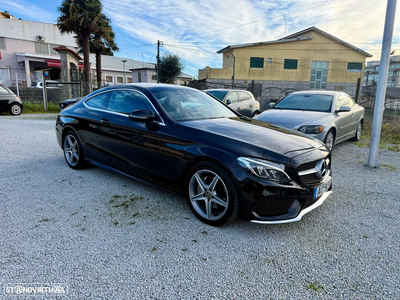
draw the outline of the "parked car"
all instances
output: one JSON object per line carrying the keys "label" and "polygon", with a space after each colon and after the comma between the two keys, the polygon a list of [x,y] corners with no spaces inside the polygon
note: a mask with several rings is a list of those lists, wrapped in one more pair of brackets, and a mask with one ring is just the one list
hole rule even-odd
{"label": "parked car", "polygon": [[0,84],[0,111],[7,111],[12,115],[16,116],[21,114],[23,107],[23,105],[21,99],[10,90],[6,85],[2,84]]}
{"label": "parked car", "polygon": [[364,108],[355,103],[353,99],[346,93],[333,91],[304,91],[292,93],[279,101],[270,109],[262,113],[255,118],[261,121],[269,122],[305,133],[324,142],[330,150],[334,145],[346,140],[351,139],[358,141],[361,137],[364,118]]}
{"label": "parked car", "polygon": [[159,84],[142,83],[107,87],[95,91],[59,113],[56,123],[57,141],[63,151],[66,162],[73,169],[83,168],[88,162],[177,193],[186,197],[193,212],[202,222],[217,226],[232,221],[240,214],[245,219],[264,224],[285,223],[301,220],[302,216],[323,203],[331,192],[331,154],[324,144],[301,133],[242,116],[221,102],[201,91],[187,87]]}
{"label": "parked car", "polygon": [[72,98],[64,100],[59,103],[59,107],[60,111],[73,104],[79,101],[82,97],[75,97],[77,98]]}
{"label": "parked car", "polygon": [[258,101],[254,97],[252,93],[247,91],[241,90],[219,89],[206,89],[205,92],[215,97],[231,107],[233,109],[237,111],[243,115],[250,117],[254,117],[260,113],[260,105]]}
{"label": "parked car", "polygon": [[[62,84],[60,82],[51,80],[46,80],[46,89],[58,89],[62,88]],[[39,88],[43,89],[43,82],[37,81],[33,81],[31,85],[32,88]]]}

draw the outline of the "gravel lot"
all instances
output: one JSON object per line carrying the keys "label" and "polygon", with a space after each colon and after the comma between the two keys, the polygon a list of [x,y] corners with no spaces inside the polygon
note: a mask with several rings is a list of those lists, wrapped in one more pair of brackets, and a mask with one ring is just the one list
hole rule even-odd
{"label": "gravel lot", "polygon": [[[183,199],[102,169],[93,167],[76,172],[67,166],[56,140],[54,129],[55,115],[42,116],[26,115],[15,117],[0,114],[0,285],[2,289],[0,299],[17,299],[3,294],[5,285],[21,283],[61,283],[68,287],[68,296],[56,299],[314,299],[400,299],[400,219],[398,215],[400,211],[400,153],[380,150],[379,157],[384,167],[375,169],[362,166],[368,155],[368,149],[357,147],[351,141],[338,145],[333,152],[334,193],[323,205],[305,216],[300,222],[280,225],[258,225],[239,220],[231,225],[220,228],[207,226],[196,219]],[[53,297],[47,296],[25,299],[48,299]]]}

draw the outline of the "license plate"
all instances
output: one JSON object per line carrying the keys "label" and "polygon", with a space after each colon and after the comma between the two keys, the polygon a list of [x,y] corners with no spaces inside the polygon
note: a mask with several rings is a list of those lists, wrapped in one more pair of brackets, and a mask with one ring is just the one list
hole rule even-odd
{"label": "license plate", "polygon": [[313,198],[315,199],[319,197],[327,191],[328,191],[331,186],[331,180],[329,181],[323,185],[319,187],[314,189],[314,196]]}

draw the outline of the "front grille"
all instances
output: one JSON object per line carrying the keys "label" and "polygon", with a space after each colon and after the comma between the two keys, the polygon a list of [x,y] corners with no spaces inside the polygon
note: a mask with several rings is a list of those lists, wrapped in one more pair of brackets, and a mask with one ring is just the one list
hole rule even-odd
{"label": "front grille", "polygon": [[321,181],[320,177],[319,179],[315,174],[307,174],[309,175],[300,176],[302,183],[308,186],[317,186]]}
{"label": "front grille", "polygon": [[[328,174],[327,173],[330,168],[330,162],[326,167],[326,173],[322,175],[322,179],[321,176],[320,167],[322,162],[324,162],[324,160],[318,160],[316,161],[309,162],[303,164],[298,167],[299,177],[302,183],[307,186],[312,187],[318,186],[324,179],[324,175]],[[300,175],[301,172],[305,172],[306,171],[311,171],[307,174]]]}

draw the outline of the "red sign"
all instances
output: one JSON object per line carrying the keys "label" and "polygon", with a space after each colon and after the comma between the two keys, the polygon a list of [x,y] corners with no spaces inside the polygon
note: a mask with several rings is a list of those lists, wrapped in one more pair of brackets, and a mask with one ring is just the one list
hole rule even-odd
{"label": "red sign", "polygon": [[[61,68],[61,62],[58,60],[46,60],[48,66],[51,67],[56,67]],[[84,64],[83,62],[79,62],[79,69],[84,69]]]}

